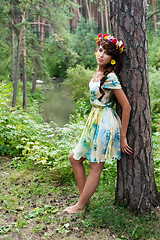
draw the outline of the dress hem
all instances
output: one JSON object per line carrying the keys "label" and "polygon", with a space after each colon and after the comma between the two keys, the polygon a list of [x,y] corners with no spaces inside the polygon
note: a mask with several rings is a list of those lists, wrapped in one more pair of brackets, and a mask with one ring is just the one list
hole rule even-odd
{"label": "dress hem", "polygon": [[74,157],[75,155],[74,151],[73,154],[73,158],[78,161],[82,158],[86,159],[93,163],[96,163],[107,162],[107,160],[115,160],[113,161],[117,160],[121,160],[122,159],[116,156],[106,157],[105,160],[97,161],[93,161],[89,158],[84,156],[81,156],[77,158]]}

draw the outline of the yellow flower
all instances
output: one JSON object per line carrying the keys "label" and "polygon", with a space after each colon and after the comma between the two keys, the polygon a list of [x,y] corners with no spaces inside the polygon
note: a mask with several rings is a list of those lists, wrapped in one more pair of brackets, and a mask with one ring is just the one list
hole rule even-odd
{"label": "yellow flower", "polygon": [[123,47],[121,48],[120,49],[120,54],[124,51],[124,47]]}
{"label": "yellow flower", "polygon": [[95,55],[97,59],[97,51],[95,54]]}
{"label": "yellow flower", "polygon": [[116,63],[116,62],[113,58],[111,61],[112,66],[113,65],[117,64]]}
{"label": "yellow flower", "polygon": [[103,38],[107,40],[109,36],[106,36]]}

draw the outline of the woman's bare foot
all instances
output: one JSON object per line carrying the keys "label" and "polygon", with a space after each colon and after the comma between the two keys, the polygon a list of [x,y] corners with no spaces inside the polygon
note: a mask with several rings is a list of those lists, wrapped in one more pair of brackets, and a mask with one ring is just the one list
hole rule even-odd
{"label": "woman's bare foot", "polygon": [[65,208],[63,211],[68,213],[71,214],[76,213],[80,213],[84,212],[84,209],[79,207],[76,203],[75,205],[74,205],[70,207]]}

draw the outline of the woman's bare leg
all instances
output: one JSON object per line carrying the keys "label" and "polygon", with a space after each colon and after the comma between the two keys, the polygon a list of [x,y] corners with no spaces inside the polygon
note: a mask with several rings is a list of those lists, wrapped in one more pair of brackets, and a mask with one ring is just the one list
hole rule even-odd
{"label": "woman's bare leg", "polygon": [[75,160],[73,156],[73,154],[72,152],[69,156],[69,160],[70,160],[73,171],[75,176],[79,191],[80,195],[82,194],[84,186],[85,186],[86,180],[86,175],[85,168],[83,164],[83,161],[86,159],[82,158],[79,160]]}
{"label": "woman's bare leg", "polygon": [[76,213],[81,212],[84,208],[86,204],[94,193],[95,192],[99,182],[101,171],[103,170],[104,164],[105,163],[90,163],[90,167],[88,179],[86,181],[85,185],[81,194],[80,197],[79,201],[73,206],[67,208],[63,211],[67,211],[69,213]]}

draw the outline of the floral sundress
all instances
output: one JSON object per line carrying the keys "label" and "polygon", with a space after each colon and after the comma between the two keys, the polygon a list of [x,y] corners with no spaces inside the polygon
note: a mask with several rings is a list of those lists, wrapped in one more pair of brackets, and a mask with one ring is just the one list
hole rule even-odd
{"label": "floral sundress", "polygon": [[73,156],[75,160],[79,160],[81,157],[89,159],[92,162],[104,162],[108,159],[112,158],[117,159],[121,159],[120,133],[121,123],[120,119],[117,114],[113,109],[114,101],[113,89],[121,89],[120,83],[115,73],[109,73],[107,76],[105,81],[102,87],[105,93],[105,94],[101,100],[97,100],[101,95],[100,90],[99,92],[100,81],[96,82],[92,79],[89,84],[90,90],[90,100],[92,107],[92,109],[88,117],[85,127],[78,143],[75,149],[73,149]]}

